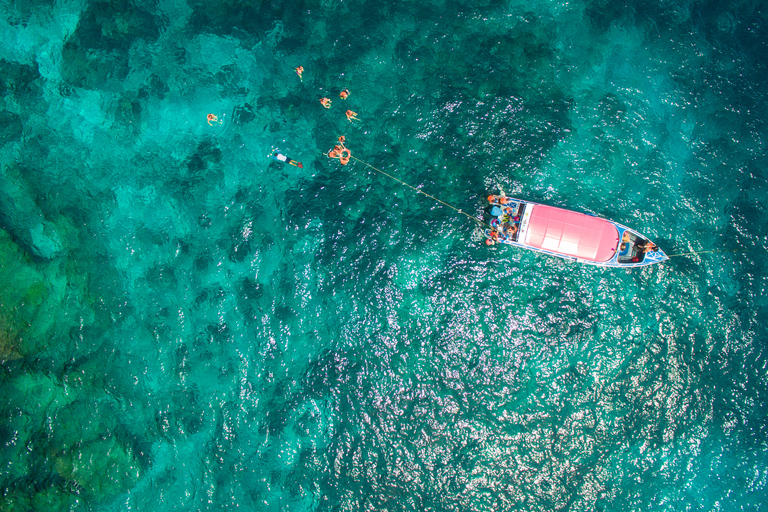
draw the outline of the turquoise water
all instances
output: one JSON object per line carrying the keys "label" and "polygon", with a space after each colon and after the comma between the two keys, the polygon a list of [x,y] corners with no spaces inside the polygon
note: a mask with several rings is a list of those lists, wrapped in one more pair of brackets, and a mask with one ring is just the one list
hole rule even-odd
{"label": "turquoise water", "polygon": [[[2,4],[0,164],[0,356],[2,360],[0,511],[143,511],[236,510],[299,511],[456,511],[761,510],[768,501],[768,256],[766,144],[768,11],[763,3],[671,0],[633,1],[314,2],[7,0]],[[479,218],[487,195],[496,191],[605,216],[648,234],[668,255],[713,250],[630,271],[580,266],[509,247],[486,247],[469,219],[354,161],[346,167],[322,155],[344,134],[353,155]],[[267,158],[273,147],[305,165],[302,170]],[[357,111],[360,122],[347,122],[345,110]]]}

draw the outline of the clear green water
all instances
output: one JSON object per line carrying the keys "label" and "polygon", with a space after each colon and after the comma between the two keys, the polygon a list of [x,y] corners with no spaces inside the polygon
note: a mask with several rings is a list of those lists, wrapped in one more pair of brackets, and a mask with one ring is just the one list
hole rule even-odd
{"label": "clear green water", "polygon": [[[0,510],[144,511],[237,510],[429,511],[760,510],[768,503],[768,408],[766,103],[768,12],[762,2],[668,1],[384,2],[4,1],[0,31],[0,165],[0,347],[1,365]],[[499,185],[512,195],[598,214],[636,228],[671,254],[722,249],[629,272],[580,266],[511,248],[489,248],[474,236],[472,222],[356,162],[344,167],[322,155],[343,133],[355,156],[480,217],[486,195]],[[305,164],[302,170],[267,159],[272,147]],[[346,121],[346,108],[358,112],[360,123]],[[224,122],[209,127],[209,112]],[[304,66],[303,83],[292,69]]]}

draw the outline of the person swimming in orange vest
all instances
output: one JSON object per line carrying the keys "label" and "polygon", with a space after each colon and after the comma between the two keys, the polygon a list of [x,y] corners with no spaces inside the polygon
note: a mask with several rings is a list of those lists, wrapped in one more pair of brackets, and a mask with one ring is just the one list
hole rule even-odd
{"label": "person swimming in orange vest", "polygon": [[213,126],[212,122],[213,123],[222,124],[222,120],[221,122],[216,115],[212,114],[208,114],[207,117],[207,121],[210,126]]}
{"label": "person swimming in orange vest", "polygon": [[302,74],[304,70],[303,66],[298,66],[295,70],[301,81],[303,82],[303,79]]}
{"label": "person swimming in orange vest", "polygon": [[359,120],[356,113],[350,110],[347,110],[346,112],[346,116],[349,121],[351,122],[354,120]]}
{"label": "person swimming in orange vest", "polygon": [[331,100],[327,98],[324,97],[320,99],[321,104],[326,108],[330,108],[331,106]]}
{"label": "person swimming in orange vest", "polygon": [[497,196],[495,195],[489,195],[487,199],[491,204],[498,203],[503,205],[507,203],[508,201],[507,197],[502,195]]}
{"label": "person swimming in orange vest", "polygon": [[340,93],[341,100],[342,99],[346,99],[349,95],[349,90],[346,88],[344,88]]}

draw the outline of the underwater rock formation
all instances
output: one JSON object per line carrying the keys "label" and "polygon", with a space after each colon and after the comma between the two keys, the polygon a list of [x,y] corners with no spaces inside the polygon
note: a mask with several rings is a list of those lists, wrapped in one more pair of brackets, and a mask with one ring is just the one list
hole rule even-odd
{"label": "underwater rock formation", "polygon": [[35,203],[29,191],[22,181],[15,176],[16,173],[4,168],[0,173],[0,228],[5,229],[22,248],[35,257],[46,259],[55,258],[61,251],[62,245],[55,226],[45,218],[41,210]]}

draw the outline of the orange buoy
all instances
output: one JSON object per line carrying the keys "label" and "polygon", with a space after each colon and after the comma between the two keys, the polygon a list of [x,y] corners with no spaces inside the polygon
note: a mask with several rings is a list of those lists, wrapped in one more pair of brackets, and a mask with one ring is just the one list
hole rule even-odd
{"label": "orange buoy", "polygon": [[343,148],[340,155],[340,162],[342,165],[346,165],[349,163],[351,156],[351,152],[348,148]]}

